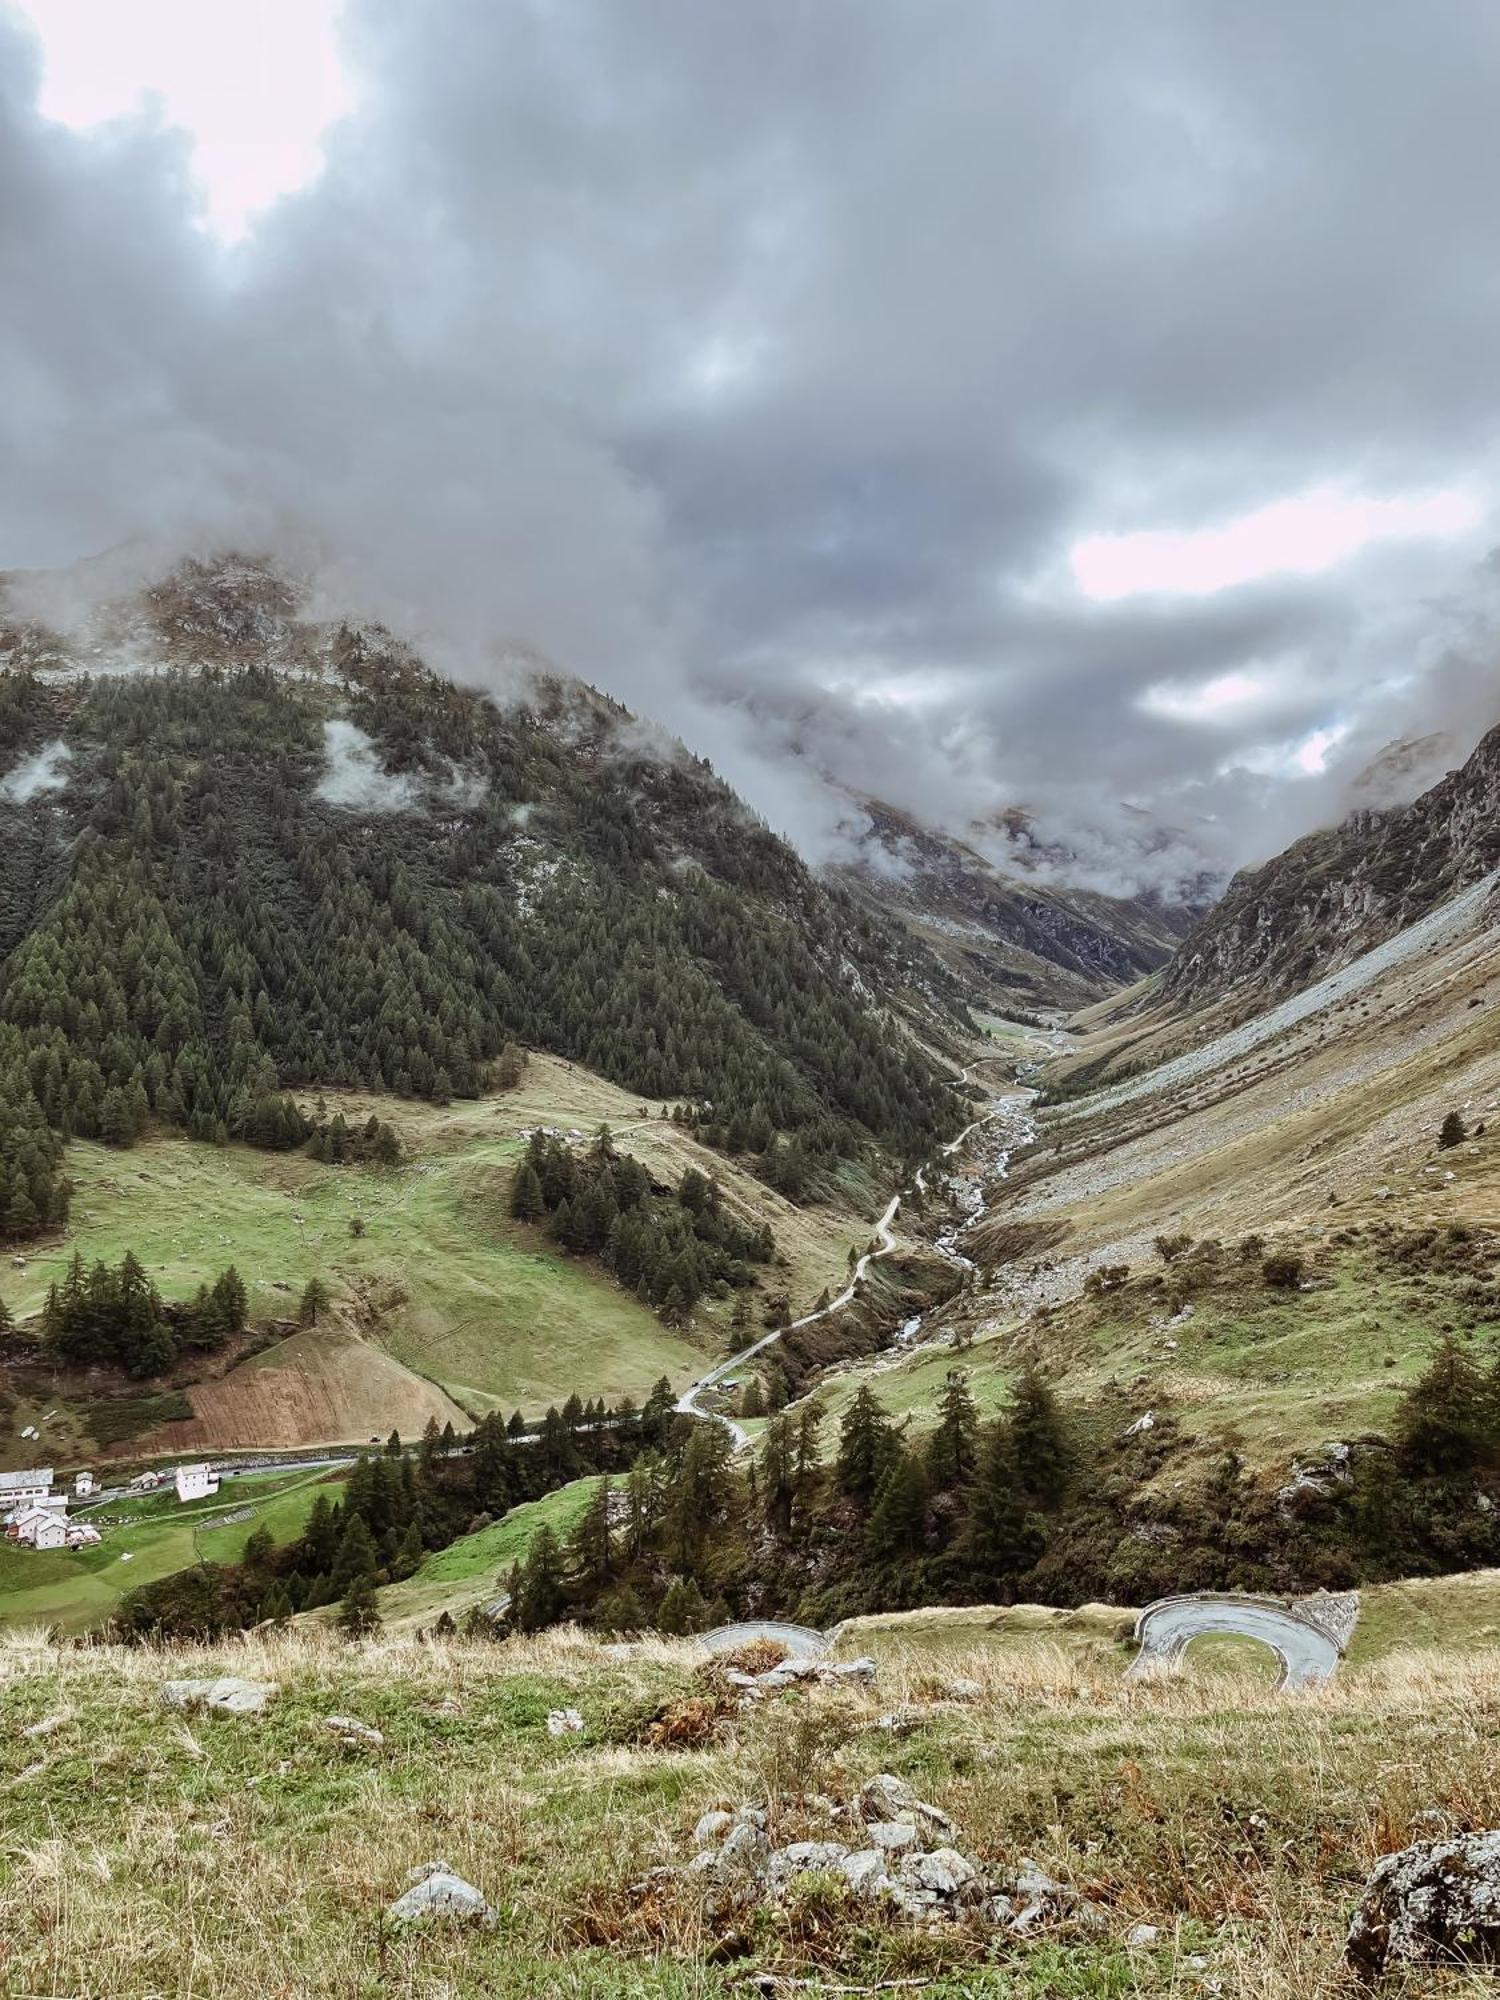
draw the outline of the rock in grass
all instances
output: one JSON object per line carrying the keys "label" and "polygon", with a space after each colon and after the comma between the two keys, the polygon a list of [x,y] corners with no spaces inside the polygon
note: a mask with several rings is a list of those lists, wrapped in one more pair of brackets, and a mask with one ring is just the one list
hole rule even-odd
{"label": "rock in grass", "polygon": [[702,1849],[715,1845],[724,1839],[735,1824],[734,1816],[726,1810],[712,1810],[702,1815],[695,1828],[693,1837],[695,1848]]}
{"label": "rock in grass", "polygon": [[848,1859],[850,1850],[840,1842],[808,1840],[794,1843],[771,1854],[766,1871],[766,1882],[771,1894],[781,1894],[793,1878],[801,1874],[841,1872],[843,1863]]}
{"label": "rock in grass", "polygon": [[1488,1830],[1449,1840],[1420,1842],[1383,1857],[1371,1874],[1347,1936],[1346,1958],[1362,1979],[1375,1980],[1390,1966],[1434,1964],[1468,1959],[1492,1961],[1500,1954],[1500,1830]]}
{"label": "rock in grass", "polygon": [[583,1717],[577,1709],[572,1707],[549,1711],[546,1720],[546,1727],[549,1735],[556,1736],[583,1732],[585,1725]]}
{"label": "rock in grass", "polygon": [[878,1896],[888,1879],[885,1856],[874,1847],[847,1854],[839,1865],[852,1894],[859,1900],[872,1900]]}
{"label": "rock in grass", "polygon": [[235,1715],[259,1714],[279,1691],[278,1684],[254,1681],[234,1676],[222,1676],[215,1678],[174,1680],[164,1683],[160,1697],[166,1706],[176,1708],[202,1708]]}
{"label": "rock in grass", "polygon": [[861,1817],[869,1823],[894,1821],[900,1812],[910,1810],[918,1803],[912,1787],[891,1773],[879,1773],[868,1780],[860,1790],[857,1802]]}
{"label": "rock in grass", "polygon": [[381,1731],[354,1718],[340,1715],[333,1715],[325,1718],[325,1727],[337,1734],[342,1742],[351,1747],[367,1747],[374,1748],[383,1746],[385,1739]]}
{"label": "rock in grass", "polygon": [[435,1921],[471,1923],[486,1927],[495,1924],[496,1913],[480,1891],[454,1872],[446,1862],[427,1863],[411,1871],[407,1878],[410,1887],[386,1909],[386,1920],[401,1927]]}

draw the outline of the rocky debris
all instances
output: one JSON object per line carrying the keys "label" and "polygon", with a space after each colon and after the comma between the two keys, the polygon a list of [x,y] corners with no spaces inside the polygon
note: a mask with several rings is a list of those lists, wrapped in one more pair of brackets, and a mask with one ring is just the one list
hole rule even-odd
{"label": "rocky debris", "polygon": [[488,1927],[496,1922],[496,1913],[481,1892],[457,1874],[446,1862],[437,1860],[414,1869],[405,1877],[410,1886],[386,1909],[386,1921],[396,1925],[418,1924],[431,1921],[466,1922]]}
{"label": "rocky debris", "polygon": [[1148,1410],[1128,1426],[1121,1435],[1122,1442],[1154,1430],[1156,1418],[1153,1411]]}
{"label": "rocky debris", "polygon": [[1136,1948],[1149,1947],[1158,1941],[1160,1934],[1159,1926],[1147,1923],[1137,1923],[1126,1933],[1125,1942],[1128,1947]]}
{"label": "rocky debris", "polygon": [[755,1686],[774,1692],[799,1684],[826,1685],[871,1684],[878,1673],[875,1662],[866,1656],[846,1663],[799,1657],[788,1659],[752,1679]]}
{"label": "rocky debris", "polygon": [[942,1692],[946,1699],[962,1702],[968,1702],[981,1699],[984,1691],[981,1683],[971,1678],[957,1677],[944,1684]]}
{"label": "rocky debris", "polygon": [[1101,1926],[1106,1919],[1098,1908],[1027,1860],[1014,1869],[991,1877],[957,1845],[958,1833],[949,1815],[919,1799],[909,1785],[889,1772],[869,1779],[852,1804],[842,1808],[823,1798],[801,1801],[802,1807],[850,1828],[863,1846],[832,1838],[805,1838],[774,1848],[768,1836],[766,1811],[747,1805],[704,1813],[694,1830],[695,1855],[684,1869],[655,1869],[634,1888],[641,1895],[674,1876],[700,1885],[709,1918],[729,1917],[763,1901],[786,1901],[798,1880],[812,1874],[840,1878],[852,1896],[910,1922],[931,1925],[970,1920],[1022,1935],[1061,1921]]}
{"label": "rocky debris", "polygon": [[549,1735],[556,1737],[576,1733],[582,1733],[586,1725],[578,1709],[570,1708],[549,1711],[546,1720],[546,1727]]}
{"label": "rocky debris", "polygon": [[1492,1961],[1500,1954],[1500,1830],[1487,1830],[1448,1840],[1419,1842],[1381,1858],[1371,1874],[1348,1932],[1345,1956],[1361,1978],[1373,1981],[1392,1965],[1426,1965],[1470,1959]]}
{"label": "rocky debris", "polygon": [[167,1707],[187,1709],[200,1708],[236,1715],[259,1714],[279,1691],[278,1684],[254,1681],[234,1676],[222,1676],[214,1678],[173,1680],[164,1683],[160,1698]]}
{"label": "rocky debris", "polygon": [[324,1726],[335,1733],[343,1744],[352,1748],[377,1748],[383,1746],[385,1739],[381,1731],[354,1718],[341,1715],[333,1715],[325,1718]]}

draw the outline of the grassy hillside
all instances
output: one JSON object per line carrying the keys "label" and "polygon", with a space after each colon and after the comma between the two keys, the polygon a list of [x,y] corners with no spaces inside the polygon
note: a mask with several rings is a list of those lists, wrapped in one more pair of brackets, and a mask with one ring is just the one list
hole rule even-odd
{"label": "grassy hillside", "polygon": [[[132,1248],[165,1298],[185,1297],[232,1261],[247,1281],[254,1317],[288,1317],[309,1277],[329,1283],[338,1309],[327,1324],[257,1354],[224,1377],[189,1389],[195,1419],[146,1429],[127,1440],[131,1452],[282,1445],[420,1430],[428,1415],[457,1422],[495,1407],[536,1413],[572,1394],[642,1397],[662,1373],[682,1384],[729,1345],[728,1302],[705,1301],[688,1328],[671,1330],[590,1260],[571,1258],[508,1214],[509,1182],[527,1129],[538,1123],[591,1132],[605,1121],[660,1180],[675,1183],[690,1163],[715,1173],[736,1216],[770,1223],[785,1265],[768,1270],[766,1284],[806,1303],[843,1272],[850,1245],[864,1243],[879,1190],[851,1181],[848,1204],[799,1209],[659,1115],[587,1071],[554,1058],[534,1057],[517,1091],[443,1108],[360,1094],[330,1096],[351,1120],[375,1113],[398,1127],[408,1154],[399,1166],[324,1165],[303,1156],[157,1137],[125,1154],[81,1141],[69,1147],[68,1168],[77,1184],[70,1232],[0,1270],[0,1297],[18,1318],[35,1312],[75,1251],[112,1262]],[[28,1422],[42,1425],[44,1449],[63,1461],[90,1454],[89,1426],[55,1396],[21,1397],[0,1446],[0,1465],[29,1462],[38,1448],[18,1435]]]}
{"label": "grassy hillside", "polygon": [[[644,1725],[661,1706],[703,1694],[691,1647],[649,1643],[620,1660],[567,1633],[524,1644],[343,1647],[314,1633],[171,1653],[0,1647],[0,1775],[8,1806],[0,1855],[0,1960],[16,1993],[255,1996],[446,1995],[448,2000],[726,2000],[764,1972],[809,1995],[919,1988],[939,2000],[1091,2000],[1215,1993],[1229,2000],[1331,2000],[1350,1991],[1338,1961],[1350,1908],[1374,1859],[1433,1825],[1500,1820],[1500,1772],[1474,1717],[1500,1704],[1500,1656],[1393,1658],[1291,1700],[1229,1673],[1124,1687],[1116,1665],[1058,1649],[951,1652],[941,1670],[979,1681],[977,1700],[935,1703],[934,1665],[884,1665],[874,1688],[791,1695],[732,1716],[691,1747],[650,1748]],[[826,1832],[810,1793],[843,1802],[875,1771],[892,1770],[955,1818],[963,1848],[999,1867],[1026,1855],[1100,1903],[1102,1928],[1063,1926],[1025,1940],[900,1929],[813,1887],[782,1917],[765,1907],[739,1928],[709,1918],[686,1882],[630,1893],[649,1867],[686,1860],[700,1813],[741,1799],[767,1806],[776,1840]],[[496,1929],[394,1936],[379,1921],[409,1868],[441,1857],[481,1888],[500,1912]],[[229,1669],[274,1681],[280,1690],[262,1719],[181,1718],[160,1706],[164,1679]],[[1486,1992],[1484,1980],[1459,1969],[1386,1984],[1389,2000]],[[324,1723],[348,1714],[384,1732],[381,1748],[346,1750]],[[582,1713],[583,1734],[551,1737],[545,1717],[563,1705]],[[917,1719],[898,1735],[878,1719],[898,1707]]]}
{"label": "grassy hillside", "polygon": [[[103,1540],[93,1548],[39,1552],[0,1542],[0,1627],[54,1626],[64,1633],[80,1633],[106,1620],[124,1593],[201,1561],[220,1563],[237,1561],[250,1534],[265,1527],[279,1544],[291,1541],[301,1532],[318,1491],[336,1498],[342,1481],[338,1474],[320,1471],[245,1477],[226,1482],[214,1499],[184,1507],[171,1492],[132,1498],[85,1516],[101,1529]],[[250,1518],[226,1522],[246,1509]]]}

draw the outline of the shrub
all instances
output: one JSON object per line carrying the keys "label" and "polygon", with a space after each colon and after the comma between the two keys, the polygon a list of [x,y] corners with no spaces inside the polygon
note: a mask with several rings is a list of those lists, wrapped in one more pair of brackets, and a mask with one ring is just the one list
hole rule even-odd
{"label": "shrub", "polygon": [[1467,1129],[1461,1114],[1456,1110],[1450,1110],[1443,1120],[1438,1133],[1438,1146],[1446,1150],[1459,1144],[1467,1137]]}
{"label": "shrub", "polygon": [[1304,1273],[1304,1263],[1301,1256],[1291,1252],[1276,1252],[1266,1257],[1262,1264],[1262,1279],[1268,1287],[1278,1289],[1297,1289],[1302,1282]]}

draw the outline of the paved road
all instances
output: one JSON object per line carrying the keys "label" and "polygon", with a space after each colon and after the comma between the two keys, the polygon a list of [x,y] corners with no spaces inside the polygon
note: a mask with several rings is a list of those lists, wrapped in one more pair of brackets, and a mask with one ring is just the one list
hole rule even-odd
{"label": "paved road", "polygon": [[1134,1631],[1141,1650],[1129,1670],[1131,1676],[1176,1664],[1193,1638],[1210,1634],[1232,1634],[1261,1641],[1277,1655],[1282,1667],[1280,1686],[1296,1688],[1331,1679],[1343,1656],[1337,1643],[1311,1619],[1271,1600],[1227,1594],[1203,1593],[1165,1598],[1141,1611]]}
{"label": "paved road", "polygon": [[749,1643],[765,1640],[780,1644],[790,1656],[801,1658],[821,1657],[830,1650],[831,1641],[827,1635],[815,1629],[773,1620],[734,1623],[700,1635],[700,1643],[712,1654],[730,1653]]}

